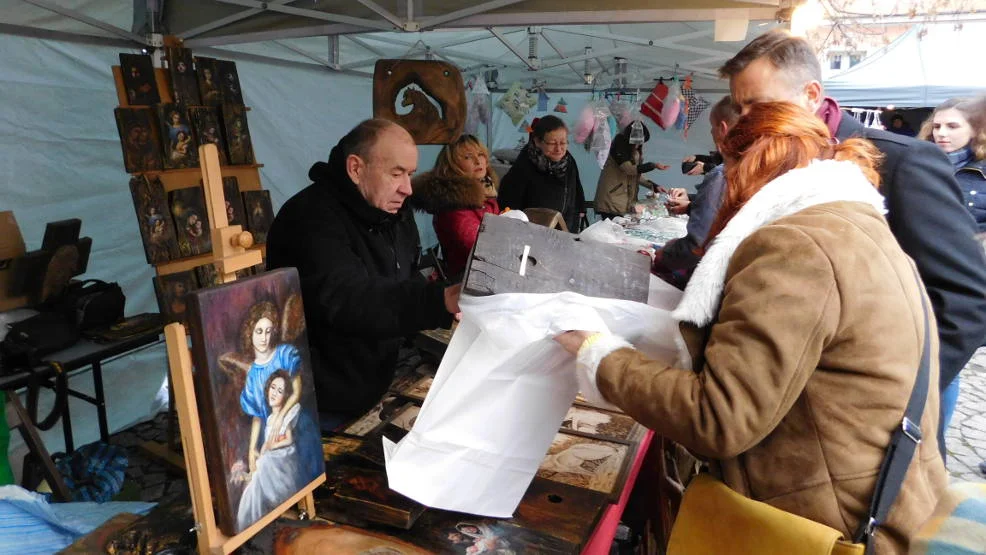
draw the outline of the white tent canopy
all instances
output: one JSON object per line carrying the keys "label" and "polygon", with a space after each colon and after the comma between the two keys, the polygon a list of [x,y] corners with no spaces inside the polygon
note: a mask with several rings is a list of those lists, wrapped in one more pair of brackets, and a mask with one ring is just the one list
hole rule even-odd
{"label": "white tent canopy", "polygon": [[827,94],[835,98],[844,106],[934,107],[952,97],[972,96],[986,93],[986,73],[979,68],[978,58],[986,48],[986,22],[967,22],[959,27],[951,23],[917,25],[879,52],[866,58],[863,62],[827,80],[824,84]]}
{"label": "white tent canopy", "polygon": [[592,89],[583,75],[589,73],[597,86],[608,87],[616,76],[616,58],[626,60],[628,85],[649,88],[656,77],[694,72],[696,89],[725,90],[725,84],[716,77],[716,69],[751,38],[777,25],[778,8],[791,4],[789,0],[611,0],[603,4],[592,0],[493,0],[482,2],[459,0],[323,0],[318,2],[231,0],[137,0],[131,4],[106,0],[0,0],[0,33],[119,46],[143,47],[152,43],[148,33],[177,35],[189,47],[205,55],[222,55],[216,48],[314,65],[333,72],[370,76],[376,59],[387,57],[446,59],[467,72],[498,69],[500,84],[536,79],[551,88]]}

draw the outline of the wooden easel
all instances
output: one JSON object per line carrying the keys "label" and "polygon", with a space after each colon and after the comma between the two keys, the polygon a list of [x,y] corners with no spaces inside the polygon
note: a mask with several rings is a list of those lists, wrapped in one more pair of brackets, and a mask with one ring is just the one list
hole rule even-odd
{"label": "wooden easel", "polygon": [[[178,415],[183,449],[197,531],[199,555],[226,555],[240,546],[294,505],[299,504],[308,515],[316,514],[312,492],[325,481],[325,474],[321,475],[279,506],[242,532],[233,536],[227,536],[220,531],[216,523],[192,371],[192,364],[184,326],[176,322],[164,327],[170,370]],[[205,190],[207,209],[212,235],[213,256],[223,284],[236,280],[235,271],[261,263],[261,253],[256,250],[246,250],[253,244],[252,235],[242,230],[241,226],[229,226],[225,210],[218,150],[212,143],[199,147],[203,183]]]}

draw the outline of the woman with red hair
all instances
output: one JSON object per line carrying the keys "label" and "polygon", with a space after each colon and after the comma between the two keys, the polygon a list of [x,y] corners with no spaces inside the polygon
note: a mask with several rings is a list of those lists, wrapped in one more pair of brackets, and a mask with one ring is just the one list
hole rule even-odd
{"label": "woman with red hair", "polygon": [[[731,129],[721,144],[727,170],[723,205],[710,232],[704,255],[673,314],[692,352],[692,372],[647,357],[622,338],[579,331],[564,333],[555,339],[577,357],[577,368],[596,389],[582,393],[593,400],[613,403],[640,422],[706,460],[727,486],[743,495],[840,530],[849,540],[866,517],[893,430],[900,426],[922,356],[926,325],[935,339],[934,319],[927,319],[922,306],[925,293],[910,259],[903,253],[883,217],[884,201],[877,189],[879,153],[869,142],[855,138],[834,145],[823,122],[793,103],[759,103]],[[930,386],[920,425],[923,435],[886,522],[880,522],[873,542],[876,554],[906,553],[912,535],[931,513],[948,481],[937,447],[938,388]],[[937,341],[931,340],[930,384],[938,384]]]}

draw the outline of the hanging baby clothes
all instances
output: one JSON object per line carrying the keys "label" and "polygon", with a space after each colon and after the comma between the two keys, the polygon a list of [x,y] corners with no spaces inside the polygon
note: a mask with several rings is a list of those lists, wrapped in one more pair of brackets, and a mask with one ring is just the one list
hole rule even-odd
{"label": "hanging baby clothes", "polygon": [[480,125],[489,125],[490,116],[489,107],[489,91],[484,80],[474,75],[466,84],[467,114],[464,130],[465,134],[478,135]]}
{"label": "hanging baby clothes", "polygon": [[677,79],[673,79],[661,111],[661,121],[663,122],[662,129],[667,129],[673,126],[676,122],[681,109],[681,93],[680,86]]}
{"label": "hanging baby clothes", "polygon": [[644,101],[641,109],[641,113],[650,118],[659,126],[663,129],[667,129],[668,125],[662,117],[664,106],[669,93],[669,87],[663,83],[663,78]]}
{"label": "hanging baby clothes", "polygon": [[682,95],[686,98],[688,106],[687,117],[683,131],[683,136],[687,139],[690,128],[698,119],[700,114],[711,104],[701,96],[695,93],[692,86],[692,77],[690,76],[685,79],[685,85],[682,89]]}
{"label": "hanging baby clothes", "polygon": [[522,86],[520,82],[514,82],[497,104],[508,116],[514,126],[518,125],[530,111],[536,103],[536,97],[532,95]]}
{"label": "hanging baby clothes", "polygon": [[567,107],[567,103],[563,97],[562,97],[556,105],[553,112],[560,113],[568,113]]}
{"label": "hanging baby clothes", "polygon": [[537,112],[546,112],[548,108],[549,97],[543,89],[539,89],[538,95],[537,108]]}

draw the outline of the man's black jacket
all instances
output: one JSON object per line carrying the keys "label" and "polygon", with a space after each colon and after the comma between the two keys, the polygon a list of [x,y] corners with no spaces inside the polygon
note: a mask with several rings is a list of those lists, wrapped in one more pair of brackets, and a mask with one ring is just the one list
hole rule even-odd
{"label": "man's black jacket", "polygon": [[938,325],[939,339],[940,380],[942,389],[951,382],[986,338],[986,262],[982,248],[973,237],[977,232],[975,222],[962,204],[962,194],[953,175],[953,169],[947,158],[936,145],[897,134],[865,127],[851,117],[842,116],[836,136],[840,141],[855,136],[868,138],[885,156],[881,166],[881,191],[886,199],[888,224],[902,248],[915,262],[927,290]]}
{"label": "man's black jacket", "polygon": [[289,199],[278,213],[268,234],[267,255],[269,268],[296,267],[300,274],[319,411],[360,415],[380,400],[393,378],[399,348],[405,336],[420,330],[449,326],[453,317],[445,309],[443,283],[428,283],[416,269],[420,251],[419,235],[410,209],[404,208],[395,216],[368,204],[346,173],[341,153],[334,148],[328,164],[319,161],[310,169],[309,176],[314,183]]}

